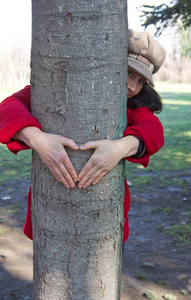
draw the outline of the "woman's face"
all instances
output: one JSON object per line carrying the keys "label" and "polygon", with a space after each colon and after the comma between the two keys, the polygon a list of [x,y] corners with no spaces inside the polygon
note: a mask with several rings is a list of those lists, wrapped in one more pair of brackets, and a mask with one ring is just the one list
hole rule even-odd
{"label": "woman's face", "polygon": [[127,98],[130,98],[138,94],[141,90],[143,86],[146,82],[147,80],[141,75],[129,67],[128,68],[128,72],[127,89]]}

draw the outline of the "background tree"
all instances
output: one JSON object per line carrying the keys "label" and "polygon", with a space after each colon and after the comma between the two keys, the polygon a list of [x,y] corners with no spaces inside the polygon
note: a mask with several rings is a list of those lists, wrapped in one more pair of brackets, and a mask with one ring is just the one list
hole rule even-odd
{"label": "background tree", "polygon": [[[126,0],[91,1],[51,0],[34,1],[32,3],[32,57],[31,64],[32,114],[38,118],[45,132],[54,133],[72,138],[79,145],[84,143],[88,140],[107,139],[115,139],[121,137],[126,124],[126,90],[127,68],[127,15]],[[123,221],[124,179],[124,162],[122,161],[98,184],[83,190],[77,188],[67,189],[55,179],[41,161],[34,151],[32,169],[32,201],[34,252],[34,282],[33,299],[76,299],[81,300],[92,299],[120,299],[121,254]],[[82,153],[67,150],[78,173],[92,152]]]}
{"label": "background tree", "polygon": [[180,40],[181,52],[182,57],[187,57],[191,58],[191,42],[190,44],[191,38],[191,27],[188,28],[184,30],[183,29],[180,36]]}
{"label": "background tree", "polygon": [[155,25],[156,29],[156,35],[160,35],[163,31],[163,30],[169,26],[175,26],[178,22],[180,26],[186,28],[190,26],[191,26],[191,4],[190,0],[172,0],[169,5],[163,3],[159,5],[143,5],[142,7],[142,11],[143,15],[141,16],[147,21],[143,21],[143,26],[147,27],[150,25]]}

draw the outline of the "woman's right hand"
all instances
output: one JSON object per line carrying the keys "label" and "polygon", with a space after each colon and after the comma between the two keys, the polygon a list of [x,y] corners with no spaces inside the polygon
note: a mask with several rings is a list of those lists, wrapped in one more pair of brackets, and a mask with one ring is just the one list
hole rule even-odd
{"label": "woman's right hand", "polygon": [[54,176],[58,181],[63,183],[66,188],[74,188],[75,184],[77,180],[77,175],[75,170],[72,164],[64,147],[67,146],[74,150],[78,150],[79,148],[75,142],[71,139],[58,135],[54,134],[50,134],[42,132],[41,130],[35,127],[26,127],[21,130],[15,134],[15,138],[16,138],[26,143],[26,144],[37,152],[43,162],[49,169]]}

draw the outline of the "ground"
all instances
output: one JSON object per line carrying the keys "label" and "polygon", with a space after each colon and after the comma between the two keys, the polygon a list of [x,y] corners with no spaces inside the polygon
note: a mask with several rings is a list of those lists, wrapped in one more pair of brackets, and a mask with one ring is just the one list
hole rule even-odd
{"label": "ground", "polygon": [[[122,287],[122,300],[137,300],[146,299],[142,296],[150,289],[158,295],[158,299],[163,299],[164,295],[170,294],[177,297],[176,300],[191,299],[191,246],[178,241],[178,237],[183,239],[184,232],[180,229],[177,235],[169,236],[166,232],[170,226],[179,224],[183,225],[191,223],[191,216],[187,213],[190,211],[191,187],[187,188],[168,185],[164,188],[158,188],[156,184],[152,186],[144,187],[144,193],[140,193],[132,186],[130,189],[132,202],[129,216],[130,220],[130,236],[125,248],[125,252],[123,258]],[[180,174],[182,173],[175,174],[173,171],[172,177],[185,178],[191,182],[191,172]],[[187,242],[191,242],[190,230],[187,237]],[[145,275],[145,280],[136,279],[136,276],[140,277]],[[187,291],[186,295],[182,295],[181,292]]]}
{"label": "ground", "polygon": [[[170,226],[178,224],[190,224],[191,220],[190,213],[190,202],[191,188],[177,187],[168,185],[164,188],[160,188],[155,185],[144,187],[144,193],[137,191],[137,187],[131,185],[130,190],[132,199],[130,212],[129,216],[130,220],[130,239],[126,242],[123,256],[122,287],[121,300],[140,300],[146,299],[145,294],[150,290],[156,294],[159,298],[148,298],[151,299],[164,299],[165,294],[168,299],[186,300],[191,299],[191,282],[190,269],[191,245],[178,241],[178,238],[184,238],[184,233],[179,230],[178,235],[170,235],[165,232]],[[1,208],[0,215],[0,300],[11,299],[29,300],[32,299],[32,242],[23,235],[22,230],[22,226],[25,218],[26,208],[26,196],[30,182],[11,181],[0,186],[0,204]],[[184,176],[187,180],[191,181],[191,171],[184,174],[178,174],[179,177]],[[187,236],[187,241],[191,238]]]}

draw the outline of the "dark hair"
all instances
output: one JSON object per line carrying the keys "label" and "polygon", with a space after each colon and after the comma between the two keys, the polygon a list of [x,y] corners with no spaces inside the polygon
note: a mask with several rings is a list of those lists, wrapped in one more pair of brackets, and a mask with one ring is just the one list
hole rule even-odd
{"label": "dark hair", "polygon": [[146,82],[141,90],[138,95],[131,97],[133,98],[128,99],[128,106],[132,107],[131,108],[131,109],[135,109],[141,107],[147,107],[153,111],[155,113],[159,113],[161,112],[163,107],[162,100],[159,94]]}

